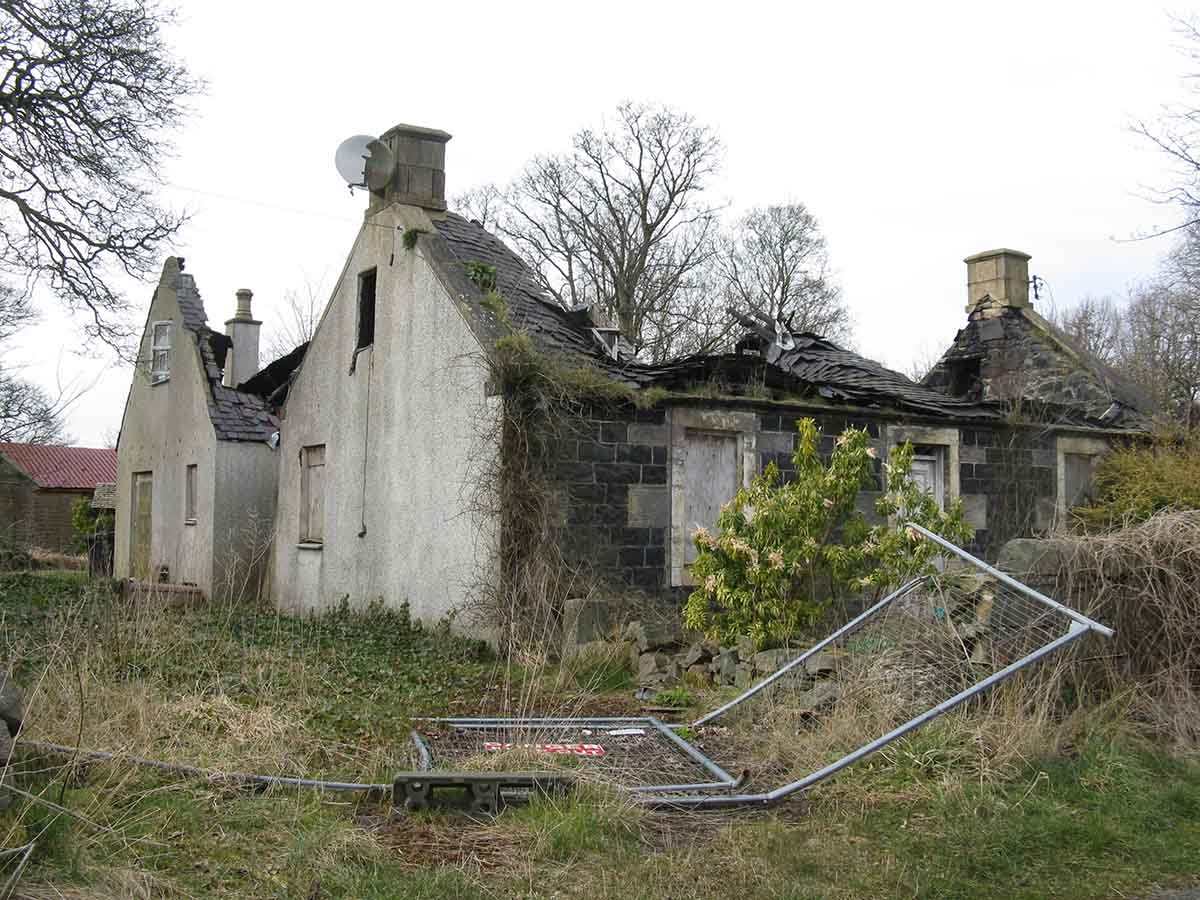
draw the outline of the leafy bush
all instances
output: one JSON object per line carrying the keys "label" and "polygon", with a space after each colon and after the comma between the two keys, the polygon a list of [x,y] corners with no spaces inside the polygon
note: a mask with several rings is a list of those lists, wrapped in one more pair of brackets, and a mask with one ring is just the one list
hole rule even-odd
{"label": "leafy bush", "polygon": [[820,432],[812,418],[798,421],[799,440],[794,456],[796,480],[783,484],[777,466],[771,464],[721,510],[717,536],[702,528],[693,535],[700,554],[691,569],[699,584],[686,603],[684,615],[686,626],[727,643],[747,633],[761,645],[785,640],[816,619],[835,598],[855,592],[880,589],[931,569],[934,553],[931,543],[899,525],[899,514],[959,543],[970,537],[957,502],[946,512],[909,477],[914,449],[907,443],[893,449],[886,467],[886,489],[876,504],[876,513],[889,524],[868,525],[856,502],[860,490],[874,483],[872,460],[876,457],[865,429],[848,428],[838,439],[827,465],[818,453]]}
{"label": "leafy bush", "polygon": [[81,552],[87,552],[90,538],[102,537],[110,533],[114,527],[114,514],[112,510],[96,509],[91,507],[89,498],[84,497],[77,500],[72,506],[72,519],[75,549]]}
{"label": "leafy bush", "polygon": [[1165,432],[1157,435],[1151,443],[1130,446],[1114,450],[1102,458],[1097,466],[1093,481],[1094,504],[1073,510],[1074,515],[1086,530],[1099,531],[1122,527],[1147,520],[1159,511],[1200,509],[1200,433],[1186,434]]}

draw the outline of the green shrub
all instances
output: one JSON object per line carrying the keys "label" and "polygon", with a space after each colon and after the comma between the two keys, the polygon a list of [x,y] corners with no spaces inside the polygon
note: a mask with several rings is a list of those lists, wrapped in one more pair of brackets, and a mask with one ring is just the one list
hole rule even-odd
{"label": "green shrub", "polygon": [[77,500],[72,506],[72,520],[74,536],[74,548],[80,552],[87,552],[89,537],[108,535],[114,529],[114,514],[112,510],[96,509],[91,507],[89,498],[84,497]]}
{"label": "green shrub", "polygon": [[793,482],[782,484],[779,469],[772,463],[723,508],[717,523],[718,535],[699,528],[693,536],[700,554],[691,569],[699,585],[686,602],[684,617],[687,626],[721,642],[731,642],[740,634],[750,634],[760,645],[787,640],[813,621],[840,595],[883,588],[930,569],[935,554],[931,543],[899,525],[900,515],[961,544],[970,536],[957,501],[947,513],[909,477],[914,449],[907,443],[893,449],[886,467],[886,488],[876,505],[876,512],[887,524],[869,526],[855,504],[860,490],[873,483],[874,448],[869,446],[866,429],[848,428],[838,439],[827,465],[818,455],[820,432],[812,418],[798,421],[799,441],[793,458],[797,474]]}
{"label": "green shrub", "polygon": [[1093,481],[1094,504],[1077,508],[1072,512],[1077,520],[1087,531],[1107,530],[1147,520],[1156,513],[1165,510],[1200,509],[1200,433],[1185,434],[1164,432],[1157,435],[1151,443],[1124,447],[1109,453],[1098,462]]}

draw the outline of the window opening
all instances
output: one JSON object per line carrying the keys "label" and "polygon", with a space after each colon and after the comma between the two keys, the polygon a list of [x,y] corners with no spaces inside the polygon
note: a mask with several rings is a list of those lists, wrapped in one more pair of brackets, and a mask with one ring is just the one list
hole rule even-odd
{"label": "window opening", "polygon": [[373,345],[375,330],[376,287],[377,273],[374,268],[359,275],[358,320],[358,326],[356,350]]}
{"label": "window opening", "polygon": [[195,523],[196,517],[197,465],[191,464],[186,467],[185,490],[185,520],[189,523]]}
{"label": "window opening", "polygon": [[152,361],[151,368],[152,382],[165,381],[169,376],[171,340],[171,330],[172,322],[155,322],[152,331]]}

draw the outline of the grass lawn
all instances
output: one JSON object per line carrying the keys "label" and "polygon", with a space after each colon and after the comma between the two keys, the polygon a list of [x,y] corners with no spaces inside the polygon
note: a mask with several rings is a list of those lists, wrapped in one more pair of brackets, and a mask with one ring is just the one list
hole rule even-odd
{"label": "grass lawn", "polygon": [[[1143,738],[1112,707],[1062,724],[1044,746],[997,763],[994,733],[959,715],[937,723],[811,792],[807,800],[766,811],[682,815],[644,812],[599,787],[513,809],[492,820],[426,813],[392,817],[385,802],[292,789],[252,790],[115,763],[75,765],[19,748],[5,781],[77,813],[75,817],[18,797],[0,815],[0,847],[38,842],[19,886],[26,897],[294,897],[298,898],[653,897],[1137,897],[1200,878],[1200,764]],[[411,716],[513,709],[633,711],[627,686],[610,670],[571,679],[505,667],[477,643],[410,626],[403,616],[379,611],[296,618],[261,609],[185,607],[120,600],[87,585],[76,572],[0,575],[0,663],[14,670],[27,695],[26,738],[129,753],[209,768],[376,782],[413,763],[408,734]]]}

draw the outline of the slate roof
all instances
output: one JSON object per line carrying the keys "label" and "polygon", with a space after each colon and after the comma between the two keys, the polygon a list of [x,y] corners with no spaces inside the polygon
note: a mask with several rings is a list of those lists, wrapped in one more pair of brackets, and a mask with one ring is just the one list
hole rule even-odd
{"label": "slate roof", "polygon": [[0,443],[0,455],[29,477],[42,489],[79,490],[93,490],[100,482],[115,482],[117,468],[117,455],[115,450],[100,448],[89,448],[11,443]]}
{"label": "slate roof", "polygon": [[[960,400],[915,383],[898,373],[813,334],[793,334],[794,347],[784,352],[774,342],[774,334],[761,333],[761,347],[754,360],[735,354],[693,356],[658,364],[614,360],[592,332],[593,325],[585,312],[569,312],[547,294],[519,256],[477,222],[452,213],[434,221],[440,240],[433,244],[434,259],[464,297],[478,297],[481,291],[465,277],[465,263],[481,262],[496,270],[496,290],[505,300],[514,327],[528,335],[543,349],[577,364],[592,364],[615,380],[636,388],[683,388],[711,380],[716,375],[734,382],[765,358],[779,387],[828,401],[909,412],[914,414],[965,419],[1001,419],[1001,414],[995,406]],[[475,314],[484,340],[504,334],[493,316],[477,304],[466,304]],[[755,330],[753,322],[743,319],[743,323]]]}
{"label": "slate roof", "polygon": [[201,296],[192,275],[180,272],[176,284],[176,293],[184,327],[195,334],[208,388],[208,411],[218,440],[266,442],[279,427],[279,421],[264,398],[255,394],[227,387],[222,384],[222,365],[228,344],[226,336],[209,328]]}
{"label": "slate roof", "polygon": [[114,481],[108,483],[101,483],[96,485],[90,507],[94,509],[116,509],[116,485]]}
{"label": "slate roof", "polygon": [[[523,261],[501,241],[478,223],[453,213],[448,213],[434,222],[441,241],[435,248],[435,258],[443,261],[443,272],[458,284],[460,293],[474,297],[480,294],[479,288],[465,277],[465,263],[476,262],[491,266],[496,270],[496,291],[505,301],[515,328],[531,337],[542,349],[601,367],[619,380],[630,380],[622,377],[629,367],[617,364],[601,347],[591,332],[592,326],[586,312],[572,313],[565,309],[541,287],[536,278]],[[495,325],[494,316],[485,312],[480,316]]]}

